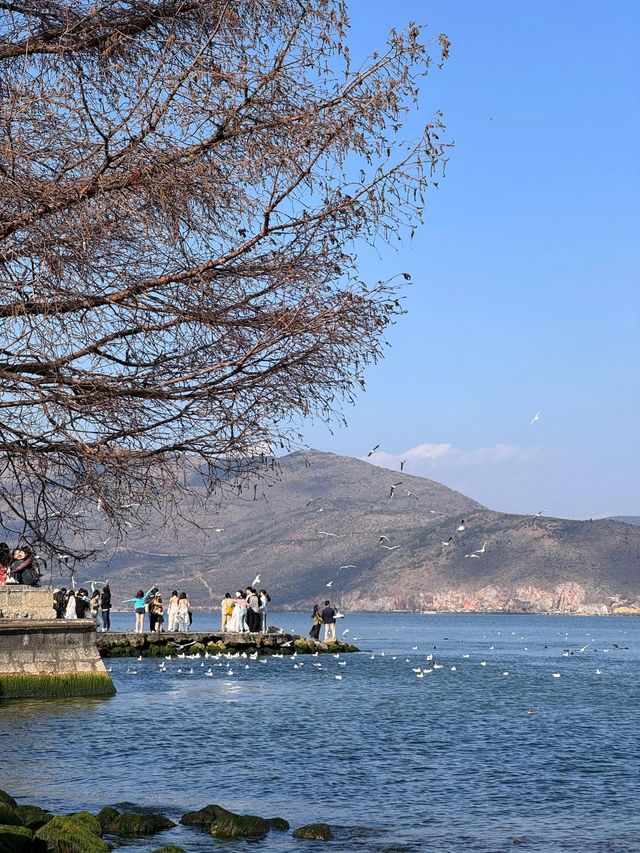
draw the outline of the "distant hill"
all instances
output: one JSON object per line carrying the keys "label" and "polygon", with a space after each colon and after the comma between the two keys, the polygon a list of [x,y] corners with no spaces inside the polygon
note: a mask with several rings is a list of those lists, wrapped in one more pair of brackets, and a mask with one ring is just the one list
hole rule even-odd
{"label": "distant hill", "polygon": [[305,608],[326,596],[348,609],[473,610],[509,610],[535,612],[610,612],[628,607],[632,613],[640,597],[640,528],[613,520],[579,521],[509,515],[490,511],[474,500],[433,481],[332,454],[312,451],[295,453],[280,460],[281,479],[256,492],[258,499],[225,499],[216,515],[196,518],[205,531],[199,532],[186,525],[173,532],[148,530],[130,537],[129,551],[119,550],[94,571],[110,575],[115,599],[127,597],[156,579],[165,593],[173,588],[186,589],[196,606],[216,605],[223,594],[249,584],[257,573],[273,597],[273,607]]}
{"label": "distant hill", "polygon": [[608,519],[634,525],[640,525],[640,516],[613,516]]}

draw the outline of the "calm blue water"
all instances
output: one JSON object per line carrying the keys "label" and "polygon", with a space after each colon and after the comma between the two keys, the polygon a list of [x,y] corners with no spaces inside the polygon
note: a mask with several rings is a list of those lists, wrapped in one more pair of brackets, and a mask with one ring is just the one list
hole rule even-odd
{"label": "calm blue water", "polygon": [[[160,673],[157,660],[111,660],[118,696],[106,701],[18,702],[0,704],[0,786],[26,802],[35,802],[61,812],[127,802],[157,807],[176,819],[185,811],[215,802],[235,811],[287,817],[293,827],[318,819],[338,828],[336,840],[322,847],[332,851],[475,851],[485,853],[514,850],[513,838],[524,839],[526,850],[578,853],[629,853],[640,850],[640,619],[472,615],[438,616],[357,614],[338,623],[364,652],[350,655],[253,660],[172,659]],[[252,850],[283,853],[310,849],[309,843],[276,832],[259,842],[216,843],[205,834],[181,828],[126,847],[132,853],[149,851],[173,840],[191,853]],[[306,614],[272,614],[269,623],[306,633],[309,627]],[[216,619],[197,614],[195,628],[215,627]],[[428,653],[443,667],[418,677],[413,669],[431,669]],[[116,615],[117,627],[130,628],[131,615]],[[565,657],[563,653],[587,645],[586,651]]]}

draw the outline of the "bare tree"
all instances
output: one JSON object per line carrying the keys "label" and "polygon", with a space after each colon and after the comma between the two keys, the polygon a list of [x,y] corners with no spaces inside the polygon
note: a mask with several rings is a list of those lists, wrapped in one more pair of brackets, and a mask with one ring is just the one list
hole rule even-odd
{"label": "bare tree", "polygon": [[[412,144],[401,139],[400,130],[432,60],[417,25],[391,34],[385,49],[361,68],[351,68],[345,41],[348,19],[339,0],[0,0],[0,520],[8,532],[60,549],[69,530],[110,525],[122,534],[141,518],[138,509],[180,499],[197,478],[213,493],[265,460],[276,447],[291,447],[299,420],[312,415],[330,420],[364,383],[363,368],[380,357],[384,330],[402,311],[395,282],[365,282],[357,275],[356,245],[393,240],[420,222],[424,190],[446,160],[439,112]],[[446,57],[449,41],[442,35],[433,41],[438,59]]]}

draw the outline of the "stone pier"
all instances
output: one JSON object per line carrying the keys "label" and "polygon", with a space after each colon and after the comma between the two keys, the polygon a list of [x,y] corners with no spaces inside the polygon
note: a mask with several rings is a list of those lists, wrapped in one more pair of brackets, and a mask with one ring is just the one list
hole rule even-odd
{"label": "stone pier", "polygon": [[0,699],[15,698],[41,698],[83,696],[110,696],[116,692],[97,649],[95,623],[90,619],[67,621],[52,619],[52,589],[6,585],[0,588]]}

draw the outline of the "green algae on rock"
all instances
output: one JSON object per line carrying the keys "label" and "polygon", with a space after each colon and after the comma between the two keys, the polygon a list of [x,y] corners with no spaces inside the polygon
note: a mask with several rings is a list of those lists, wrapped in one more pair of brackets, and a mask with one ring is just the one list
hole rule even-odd
{"label": "green algae on rock", "polygon": [[94,673],[40,674],[0,674],[0,699],[15,698],[62,698],[73,696],[106,697],[114,695],[116,691],[108,673]]}
{"label": "green algae on rock", "polygon": [[87,811],[79,811],[66,815],[81,823],[88,831],[97,836],[102,836],[102,827],[96,816]]}
{"label": "green algae on rock", "polygon": [[290,825],[288,821],[281,817],[276,817],[272,818],[266,819],[270,829],[286,832],[289,831]]}
{"label": "green algae on rock", "polygon": [[[214,838],[227,839],[244,837],[253,838],[261,837],[267,833],[272,825],[271,821],[254,815],[244,815],[231,812],[215,804],[210,804],[199,810],[186,813],[180,820],[181,824],[196,826],[207,829]],[[283,819],[275,818],[272,820],[280,822],[279,828],[284,823]]]}
{"label": "green algae on rock", "polygon": [[30,853],[33,849],[33,832],[25,826],[7,825],[0,824],[0,850],[3,853]]}
{"label": "green algae on rock", "polygon": [[97,816],[99,824],[105,834],[129,838],[149,835],[175,827],[175,823],[160,813],[141,811],[143,812],[120,812],[116,809],[108,807],[101,810]]}
{"label": "green algae on rock", "polygon": [[34,831],[50,821],[55,815],[35,805],[24,804],[16,806],[15,810],[23,822],[25,826]]}
{"label": "green algae on rock", "polygon": [[15,808],[18,804],[17,801],[6,792],[0,788],[0,803],[5,803]]}
{"label": "green algae on rock", "polygon": [[293,837],[298,839],[319,840],[333,840],[333,835],[330,826],[325,823],[315,823],[301,826],[293,832]]}
{"label": "green algae on rock", "polygon": [[34,837],[45,842],[49,853],[109,853],[110,846],[87,828],[87,821],[83,818],[78,819],[70,815],[55,817],[37,831]]}
{"label": "green algae on rock", "polygon": [[24,826],[24,821],[17,812],[15,808],[5,802],[0,802],[0,824],[5,825]]}
{"label": "green algae on rock", "polygon": [[158,848],[150,852],[152,853],[187,853],[183,848],[173,845],[168,845],[161,848]]}

